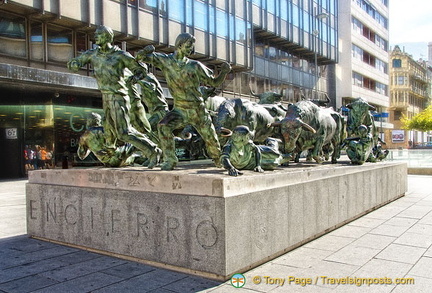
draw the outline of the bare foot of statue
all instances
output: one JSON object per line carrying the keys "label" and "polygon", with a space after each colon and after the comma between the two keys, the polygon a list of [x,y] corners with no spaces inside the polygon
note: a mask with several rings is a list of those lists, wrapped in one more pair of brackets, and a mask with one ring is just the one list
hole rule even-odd
{"label": "bare foot of statue", "polygon": [[167,170],[165,171],[173,170],[176,165],[176,162],[163,162],[161,165],[161,170]]}

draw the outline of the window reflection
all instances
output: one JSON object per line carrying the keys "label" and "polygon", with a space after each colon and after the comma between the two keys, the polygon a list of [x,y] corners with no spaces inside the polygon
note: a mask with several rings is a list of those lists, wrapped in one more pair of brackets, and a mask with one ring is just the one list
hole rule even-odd
{"label": "window reflection", "polygon": [[48,28],[47,38],[48,44],[48,57],[49,61],[66,62],[72,58],[73,58],[72,34],[71,30],[60,27],[49,25]]}
{"label": "window reflection", "polygon": [[141,7],[141,8],[155,12],[157,11],[157,0],[139,0],[139,7]]}
{"label": "window reflection", "polygon": [[169,14],[169,19],[178,21],[183,22],[184,22],[184,1],[171,1],[173,0],[169,1],[169,11],[168,16]]}
{"label": "window reflection", "polygon": [[36,60],[43,60],[43,44],[42,23],[36,22],[32,22],[31,25],[31,35],[30,39],[31,59]]}
{"label": "window reflection", "polygon": [[195,1],[194,6],[194,14],[193,12],[194,17],[194,21],[195,27],[205,30],[208,30],[208,20],[207,9],[207,5],[202,2],[198,1]]}
{"label": "window reflection", "polygon": [[9,55],[22,57],[26,57],[26,50],[25,39],[26,35],[25,26],[25,22],[24,18],[12,16],[11,15],[0,13],[0,40],[1,44],[0,49],[0,53],[4,53]]}
{"label": "window reflection", "polygon": [[235,27],[236,33],[236,37],[235,39],[240,42],[245,43],[246,41],[246,21],[237,17],[236,18],[236,23]]}
{"label": "window reflection", "polygon": [[[193,6],[192,1],[194,0],[186,0],[186,24],[188,25],[192,25],[193,23]],[[172,0],[175,1],[177,0]]]}

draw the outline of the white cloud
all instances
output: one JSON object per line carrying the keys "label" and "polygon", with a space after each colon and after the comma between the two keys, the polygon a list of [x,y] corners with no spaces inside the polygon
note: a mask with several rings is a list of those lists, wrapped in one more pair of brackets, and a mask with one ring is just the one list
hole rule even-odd
{"label": "white cloud", "polygon": [[428,0],[389,0],[389,23],[390,43],[395,44],[405,42],[427,42],[432,41],[432,1]]}

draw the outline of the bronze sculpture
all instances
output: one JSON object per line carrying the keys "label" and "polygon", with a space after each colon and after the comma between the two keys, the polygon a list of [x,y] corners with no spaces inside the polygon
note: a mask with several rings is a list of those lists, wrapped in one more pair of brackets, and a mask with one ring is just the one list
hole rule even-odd
{"label": "bronze sculpture", "polygon": [[345,137],[344,120],[342,116],[331,108],[323,108],[308,100],[303,100],[289,106],[285,118],[279,122],[272,123],[273,126],[280,126],[284,142],[284,153],[298,154],[306,150],[311,150],[310,156],[318,163],[322,163],[325,157],[332,155],[331,163],[336,163],[340,156],[341,143]]}
{"label": "bronze sculpture", "polygon": [[207,85],[215,87],[219,86],[224,80],[226,76],[231,70],[231,66],[227,63],[222,63],[220,75],[214,76],[212,71],[200,62],[187,58],[192,54],[194,49],[195,37],[188,33],[182,33],[177,38],[175,44],[175,52],[171,54],[156,53],[153,45],[147,46],[137,54],[137,60],[152,64],[162,70],[169,89],[174,99],[174,106],[172,110],[166,114],[164,118],[160,121],[158,126],[160,145],[163,151],[163,162],[161,165],[161,170],[172,170],[177,165],[178,159],[175,153],[175,145],[173,131],[181,128],[188,124],[192,125],[198,132],[206,143],[207,152],[214,161],[216,166],[220,166],[220,145],[213,125],[209,114],[205,107],[204,102],[198,89],[199,85]]}
{"label": "bronze sculpture", "polygon": [[100,115],[96,113],[91,113],[87,120],[87,129],[80,138],[77,153],[78,157],[83,160],[92,152],[98,160],[108,167],[120,167],[130,165],[134,163],[142,163],[141,156],[137,152],[138,150],[133,146],[129,144],[124,144],[124,145],[115,147],[107,145],[105,133],[102,124],[102,119]]}
{"label": "bronze sculpture", "polygon": [[[90,49],[79,56],[70,60],[67,65],[70,70],[77,71],[84,65],[89,64],[93,66],[95,77],[102,95],[105,118],[104,129],[108,145],[114,147],[116,140],[131,144],[141,151],[146,158],[149,158],[148,168],[153,168],[158,162],[162,151],[147,136],[132,126],[131,119],[131,102],[134,107],[132,113],[133,121],[143,130],[151,127],[145,121],[142,113],[143,109],[140,104],[140,99],[136,97],[134,91],[131,87],[132,82],[142,79],[146,74],[146,69],[141,65],[128,53],[122,50],[116,46],[112,45],[114,35],[112,30],[109,27],[101,26],[96,29],[95,36],[95,43],[99,46],[95,49]],[[132,72],[133,76],[127,75],[127,71]]]}
{"label": "bronze sculpture", "polygon": [[239,125],[233,129],[229,139],[223,148],[222,152],[221,161],[225,169],[227,169],[230,176],[236,176],[244,174],[238,170],[253,170],[256,172],[264,172],[264,170],[273,170],[283,163],[287,162],[292,157],[282,156],[278,149],[279,144],[279,140],[272,138],[267,138],[265,142],[267,145],[255,145],[253,142],[253,134],[247,126]]}
{"label": "bronze sculpture", "polygon": [[368,160],[371,155],[372,149],[373,139],[372,135],[368,130],[368,128],[364,125],[360,125],[356,132],[359,135],[355,137],[350,137],[344,140],[342,147],[347,146],[346,152],[350,160],[353,164],[361,165]]}
{"label": "bronze sculpture", "polygon": [[[353,164],[362,164],[366,161],[370,162],[374,162],[382,160],[387,156],[388,152],[387,150],[382,150],[382,144],[386,144],[378,137],[378,133],[372,116],[373,115],[369,112],[377,109],[374,106],[370,105],[366,100],[360,97],[345,106],[350,110],[348,114],[347,129],[348,139],[352,138],[354,142],[359,137],[361,137],[363,142],[344,144],[348,146],[347,153],[348,155],[348,149],[351,153],[350,159]],[[366,136],[371,138],[370,143],[365,143]]]}

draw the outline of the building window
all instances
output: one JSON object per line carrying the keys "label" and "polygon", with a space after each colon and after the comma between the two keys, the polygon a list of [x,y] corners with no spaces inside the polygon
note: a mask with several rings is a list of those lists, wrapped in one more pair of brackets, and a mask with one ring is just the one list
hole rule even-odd
{"label": "building window", "polygon": [[228,15],[223,11],[219,9],[217,9],[216,12],[216,34],[221,37],[225,37],[224,38],[228,37]]}
{"label": "building window", "polygon": [[292,8],[293,6],[292,17],[292,23],[293,25],[298,27],[300,26],[299,9],[297,5],[293,5]]}
{"label": "building window", "polygon": [[353,72],[353,77],[352,75],[353,81],[353,85],[355,85],[361,87],[363,86],[363,77],[359,74],[355,72]]}
{"label": "building window", "polygon": [[394,59],[393,58],[392,63],[393,68],[400,68],[402,65],[402,60],[400,59]]}
{"label": "building window", "polygon": [[267,11],[272,14],[275,14],[275,0],[267,0]]}
{"label": "building window", "polygon": [[157,11],[157,0],[139,0],[139,5],[140,7],[145,9],[148,10],[155,12]]}
{"label": "building window", "polygon": [[280,3],[280,15],[281,19],[287,21],[289,19],[288,14],[288,4],[286,0],[282,0]]}
{"label": "building window", "polygon": [[0,13],[0,41],[1,45],[0,48],[0,52],[8,55],[22,57],[26,57],[26,37],[25,22],[24,18],[14,16],[6,14]]}
{"label": "building window", "polygon": [[44,54],[43,37],[42,31],[43,31],[42,27],[42,23],[36,22],[32,22],[31,25],[31,29],[30,44],[31,54],[30,58],[33,60],[37,60],[41,61],[45,58],[43,58]]}
{"label": "building window", "polygon": [[74,55],[74,51],[72,43],[72,31],[64,28],[51,25],[48,25],[47,37],[48,45],[48,60],[56,62],[66,62],[70,60]]}
{"label": "building window", "polygon": [[192,12],[193,10],[193,6],[192,1],[194,0],[187,0],[185,1],[186,9],[186,24],[192,26],[193,24],[193,16]]}
{"label": "building window", "polygon": [[206,31],[208,30],[208,20],[207,9],[207,5],[202,2],[198,1],[194,1],[194,21],[195,27],[202,29]]}
{"label": "building window", "polygon": [[168,13],[169,19],[181,22],[184,22],[184,18],[185,5],[184,1],[172,1],[172,0],[168,2]]}
{"label": "building window", "polygon": [[235,19],[236,23],[235,25],[236,35],[235,39],[239,42],[245,43],[246,39],[246,21],[243,20],[243,19],[236,17]]}
{"label": "building window", "polygon": [[402,117],[402,111],[394,111],[394,120],[400,120]]}

